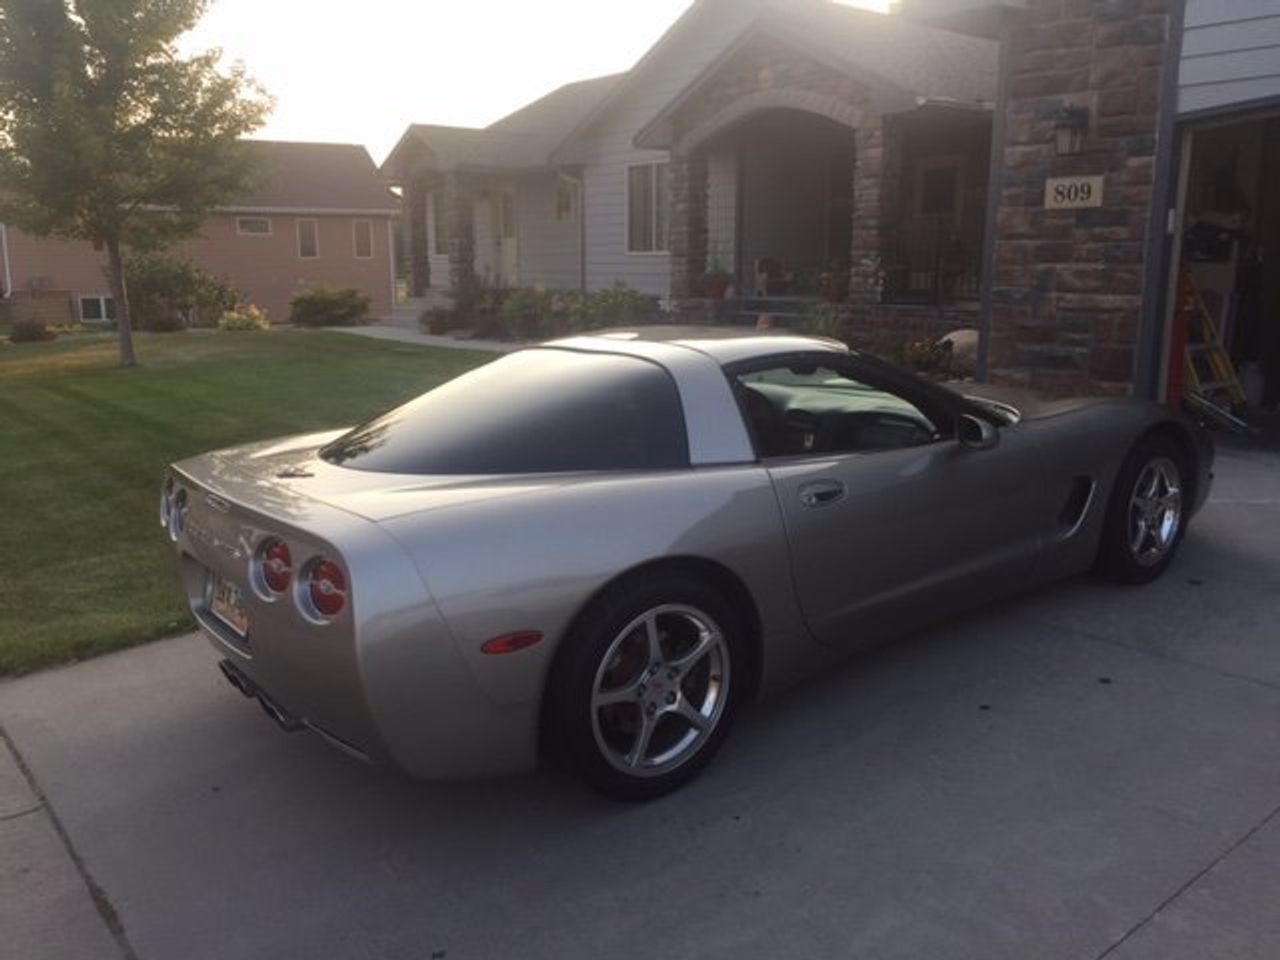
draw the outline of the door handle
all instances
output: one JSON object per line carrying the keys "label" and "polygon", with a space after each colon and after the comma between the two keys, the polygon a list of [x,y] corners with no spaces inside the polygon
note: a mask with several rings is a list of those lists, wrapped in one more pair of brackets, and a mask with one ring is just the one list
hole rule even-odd
{"label": "door handle", "polygon": [[799,489],[798,493],[800,501],[804,506],[814,508],[833,504],[843,499],[846,493],[846,487],[842,482],[833,480],[822,480],[803,484]]}

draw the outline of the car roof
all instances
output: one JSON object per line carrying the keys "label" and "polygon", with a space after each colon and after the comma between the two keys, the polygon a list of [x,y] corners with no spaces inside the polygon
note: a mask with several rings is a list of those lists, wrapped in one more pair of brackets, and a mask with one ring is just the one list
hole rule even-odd
{"label": "car roof", "polygon": [[649,325],[597,331],[570,339],[554,342],[547,346],[568,346],[627,354],[650,355],[651,351],[645,345],[668,344],[705,354],[722,366],[781,354],[812,352],[849,353],[848,347],[839,341],[784,332],[756,331],[749,328],[722,326],[664,325]]}

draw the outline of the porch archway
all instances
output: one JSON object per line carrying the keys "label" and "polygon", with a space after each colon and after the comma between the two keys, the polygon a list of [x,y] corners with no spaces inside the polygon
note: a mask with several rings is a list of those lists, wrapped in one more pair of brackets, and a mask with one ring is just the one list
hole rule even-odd
{"label": "porch archway", "polygon": [[794,87],[760,89],[743,94],[682,134],[672,148],[673,153],[689,156],[712,140],[751,118],[755,114],[787,110],[817,115],[855,130],[864,124],[867,115],[862,107],[848,99]]}

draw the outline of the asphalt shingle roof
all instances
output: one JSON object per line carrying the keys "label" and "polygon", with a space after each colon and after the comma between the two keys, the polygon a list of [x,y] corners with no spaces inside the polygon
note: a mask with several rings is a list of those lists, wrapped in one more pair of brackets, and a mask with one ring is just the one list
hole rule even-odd
{"label": "asphalt shingle roof", "polygon": [[[998,43],[928,25],[901,15],[888,15],[827,2],[800,9],[777,23],[798,33],[855,68],[878,75],[891,84],[919,97],[991,102],[996,98]],[[773,16],[765,16],[764,23],[773,22]]]}
{"label": "asphalt shingle roof", "polygon": [[[820,0],[789,0],[761,14],[735,36],[726,38],[726,50],[751,31],[765,30],[796,41],[837,64],[845,64],[851,76],[868,78],[897,92],[895,109],[905,109],[912,98],[992,103],[996,96],[997,43],[938,28],[898,15],[887,15]],[[515,169],[551,166],[553,155],[594,112],[607,109],[610,97],[644,71],[644,61],[635,71],[568,84],[483,129],[413,124],[383,167],[394,176],[407,159],[401,150],[416,143],[429,149],[435,169]],[[685,92],[695,89],[704,77],[697,78]]]}
{"label": "asphalt shingle roof", "polygon": [[428,147],[440,169],[507,169],[547,166],[551,153],[620,80],[623,75],[611,75],[567,84],[485,128],[469,128],[437,125],[415,124],[409,128],[409,135]]}
{"label": "asphalt shingle roof", "polygon": [[228,205],[238,209],[358,210],[396,212],[398,204],[365,148],[359,145],[248,140],[244,143],[258,158],[257,186]]}

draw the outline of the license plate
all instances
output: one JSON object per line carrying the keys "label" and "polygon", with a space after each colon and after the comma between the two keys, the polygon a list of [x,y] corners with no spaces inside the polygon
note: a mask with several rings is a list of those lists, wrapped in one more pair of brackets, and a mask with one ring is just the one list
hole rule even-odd
{"label": "license plate", "polygon": [[236,584],[217,574],[211,574],[210,609],[213,614],[240,637],[246,637],[248,630],[248,616],[243,604],[241,591]]}

